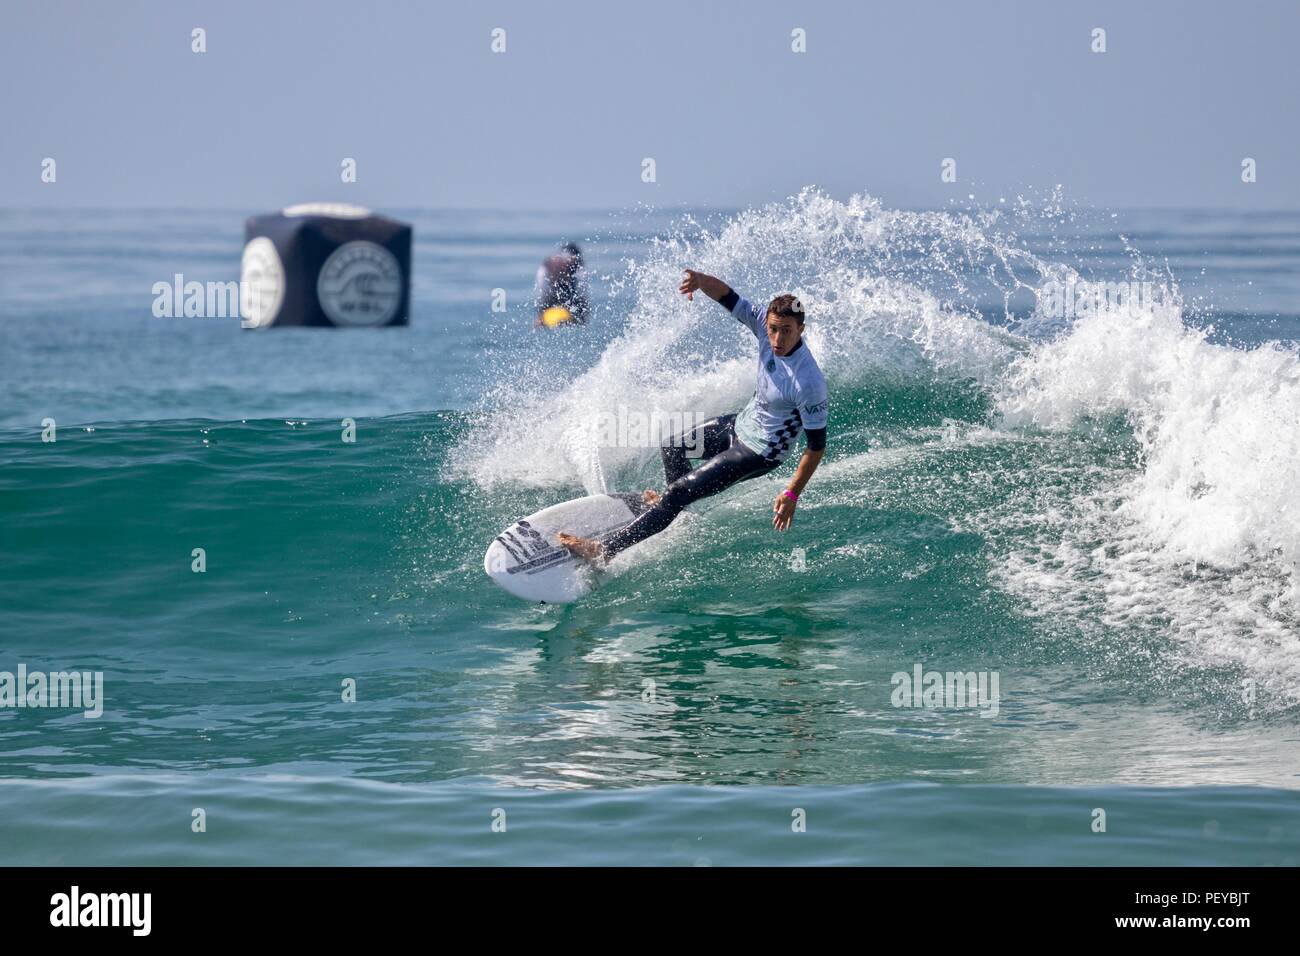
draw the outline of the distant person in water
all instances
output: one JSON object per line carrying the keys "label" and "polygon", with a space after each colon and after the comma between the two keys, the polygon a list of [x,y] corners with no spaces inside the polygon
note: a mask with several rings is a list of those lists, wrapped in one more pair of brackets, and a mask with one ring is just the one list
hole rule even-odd
{"label": "distant person in water", "polygon": [[[790,294],[776,296],[765,309],[757,308],[717,278],[688,269],[678,290],[692,300],[694,291],[704,291],[753,332],[759,341],[756,392],[741,412],[712,419],[673,439],[661,449],[667,488],[662,495],[648,488],[642,498],[649,507],[627,526],[601,540],[581,538],[564,532],[557,536],[560,544],[582,558],[603,562],[628,547],[665,529],[687,505],[738,483],[770,472],[783,462],[801,430],[807,433],[806,447],[789,485],[775,498],[773,524],[779,531],[789,529],[799,496],[824,456],[828,415],[828,392],[824,377],[803,339],[804,313],[798,300]],[[702,450],[702,463],[692,471],[687,461],[687,449]]]}
{"label": "distant person in water", "polygon": [[[566,243],[560,250],[546,259],[536,272],[535,295],[537,315],[535,326],[554,327],[561,324],[585,325],[589,319],[590,303],[582,254],[576,243]],[[565,316],[555,310],[562,310],[569,315]]]}

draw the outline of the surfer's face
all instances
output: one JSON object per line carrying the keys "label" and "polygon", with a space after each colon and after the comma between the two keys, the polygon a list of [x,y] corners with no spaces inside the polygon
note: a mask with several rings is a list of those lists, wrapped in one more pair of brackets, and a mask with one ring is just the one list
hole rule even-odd
{"label": "surfer's face", "polygon": [[792,318],[782,317],[769,313],[767,320],[767,332],[770,346],[775,354],[781,356],[787,355],[799,341],[801,333],[801,326]]}

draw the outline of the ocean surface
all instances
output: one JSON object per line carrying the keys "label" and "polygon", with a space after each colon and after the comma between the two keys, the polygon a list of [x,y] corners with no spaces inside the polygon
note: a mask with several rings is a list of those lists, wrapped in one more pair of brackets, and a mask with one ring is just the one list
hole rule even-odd
{"label": "ocean surface", "polygon": [[[240,329],[238,318],[156,318],[154,282],[237,280],[246,210],[0,211],[0,672],[103,672],[103,710],[0,707],[0,857],[10,864],[1181,864],[1298,864],[1300,843],[1300,213],[1098,211],[1048,195],[918,212],[808,190],[783,202],[739,211],[623,210],[553,214],[383,209],[415,224],[412,324],[396,330]],[[787,533],[773,531],[770,506],[796,463],[695,506],[665,533],[619,556],[601,590],[572,606],[526,605],[494,587],[481,570],[485,546],[512,519],[582,493],[663,486],[655,440],[631,428],[604,442],[600,426],[735,412],[753,389],[754,338],[713,303],[675,293],[682,266],[713,272],[756,301],[792,290],[808,308],[807,342],[831,385],[829,449]],[[537,262],[565,238],[583,245],[597,309],[588,328],[534,332],[528,299]],[[899,700],[901,679],[920,671],[996,677],[995,701]],[[1059,314],[1049,292],[1090,281],[1158,291]]]}

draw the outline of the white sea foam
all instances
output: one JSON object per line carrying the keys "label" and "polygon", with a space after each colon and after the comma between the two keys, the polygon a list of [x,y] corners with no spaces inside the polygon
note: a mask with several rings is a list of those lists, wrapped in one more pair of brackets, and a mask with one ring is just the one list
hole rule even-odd
{"label": "white sea foam", "polygon": [[1070,519],[1053,538],[1043,537],[1035,548],[1010,553],[1004,569],[1007,583],[1043,609],[1061,610],[1081,601],[1100,608],[1100,623],[1112,628],[1139,627],[1174,637],[1186,663],[1239,666],[1286,702],[1300,702],[1300,640],[1297,624],[1300,588],[1300,355],[1273,343],[1246,350],[1212,344],[1202,331],[1186,327],[1176,305],[1153,307],[1135,316],[1108,309],[1085,318],[1058,340],[1039,345],[1014,364],[1000,390],[999,404],[1006,427],[1071,428],[1086,420],[1122,414],[1130,421],[1141,452],[1136,470],[1121,471],[1097,496],[1072,502]]}
{"label": "white sea foam", "polygon": [[1003,386],[1000,404],[1006,425],[1066,426],[1084,417],[1122,413],[1130,419],[1144,454],[1141,469],[1120,512],[1146,528],[1150,541],[1181,561],[1198,561],[1229,567],[1267,556],[1277,556],[1293,573],[1300,565],[1300,355],[1270,343],[1248,351],[1210,344],[1202,331],[1186,328],[1176,307],[1160,307],[1134,318],[1107,312],[1088,317],[1063,338],[1039,347],[1014,365]]}

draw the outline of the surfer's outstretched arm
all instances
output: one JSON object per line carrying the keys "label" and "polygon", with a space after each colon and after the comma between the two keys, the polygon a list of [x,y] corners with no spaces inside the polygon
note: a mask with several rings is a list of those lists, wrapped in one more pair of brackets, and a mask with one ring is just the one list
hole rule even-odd
{"label": "surfer's outstretched arm", "polygon": [[685,277],[678,290],[693,300],[693,291],[701,291],[712,298],[761,339],[764,334],[764,312],[734,291],[729,285],[713,276],[687,269]]}

